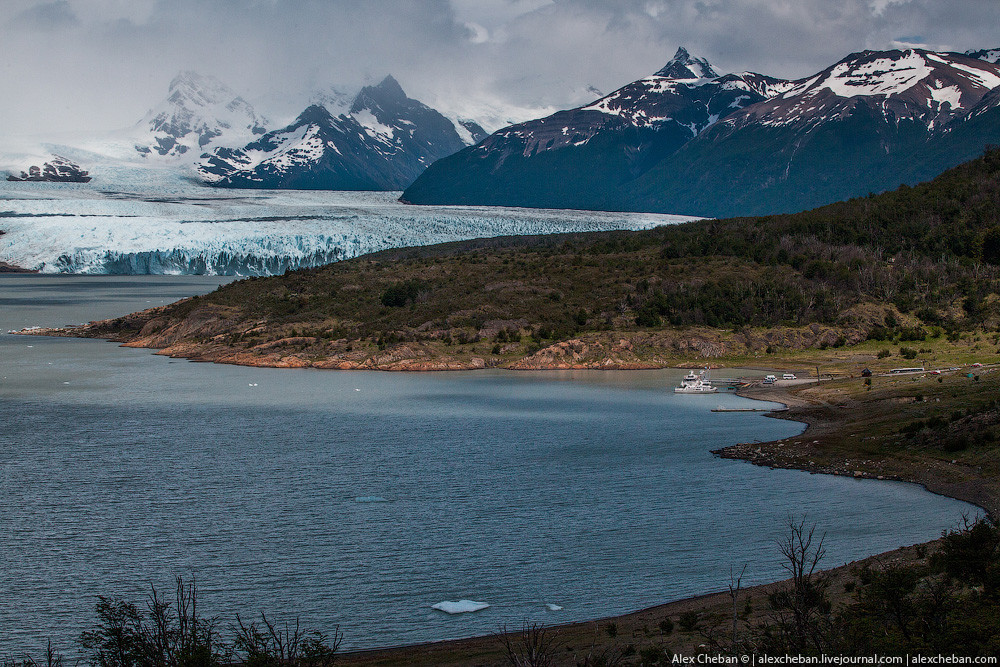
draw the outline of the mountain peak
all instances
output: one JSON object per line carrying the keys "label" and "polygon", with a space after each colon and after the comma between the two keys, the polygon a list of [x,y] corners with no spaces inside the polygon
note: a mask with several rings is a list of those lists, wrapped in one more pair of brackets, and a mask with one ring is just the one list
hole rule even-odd
{"label": "mountain peak", "polygon": [[169,85],[169,90],[172,91],[180,87],[196,87],[206,78],[192,70],[185,70],[178,73],[171,81]]}
{"label": "mountain peak", "polygon": [[293,125],[297,126],[307,124],[326,125],[333,122],[333,117],[329,110],[323,104],[312,104],[305,109],[297,118]]}
{"label": "mountain peak", "polygon": [[662,68],[656,72],[655,76],[679,79],[716,78],[719,76],[705,58],[693,58],[685,47],[681,46],[670,61]]}
{"label": "mountain peak", "polygon": [[201,74],[190,70],[179,72],[169,84],[169,101],[180,106],[206,106],[227,103],[237,97],[236,93],[215,77]]}
{"label": "mountain peak", "polygon": [[393,76],[388,75],[377,85],[364,87],[355,98],[350,109],[350,113],[356,113],[362,110],[377,107],[387,107],[407,103],[408,99],[403,89]]}
{"label": "mountain peak", "polygon": [[244,141],[250,136],[264,133],[266,121],[255,113],[253,107],[217,78],[188,70],[179,73],[170,83],[168,97],[151,110],[139,124],[140,134],[136,136],[135,150],[141,155],[148,156],[154,152],[162,156],[179,156],[190,150],[200,153],[211,142]]}
{"label": "mountain peak", "polygon": [[406,97],[405,93],[396,79],[391,75],[387,75],[375,88],[379,89],[384,94],[405,99]]}

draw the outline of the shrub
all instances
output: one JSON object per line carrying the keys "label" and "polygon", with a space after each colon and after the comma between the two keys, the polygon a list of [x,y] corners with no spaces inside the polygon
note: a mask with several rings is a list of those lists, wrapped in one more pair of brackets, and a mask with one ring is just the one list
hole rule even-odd
{"label": "shrub", "polygon": [[389,307],[401,307],[416,301],[421,292],[426,291],[426,286],[424,282],[418,279],[411,279],[405,281],[394,283],[387,288],[381,295],[380,300],[383,305]]}
{"label": "shrub", "polygon": [[680,627],[683,631],[690,632],[697,628],[700,617],[696,611],[688,611],[681,614],[679,618],[679,623]]}

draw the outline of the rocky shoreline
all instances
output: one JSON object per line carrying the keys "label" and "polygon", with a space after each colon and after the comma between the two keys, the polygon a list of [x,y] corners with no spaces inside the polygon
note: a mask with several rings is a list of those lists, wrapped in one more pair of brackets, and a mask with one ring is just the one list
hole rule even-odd
{"label": "rocky shoreline", "polygon": [[719,458],[741,460],[760,466],[776,469],[793,469],[811,473],[903,482],[919,484],[930,492],[964,501],[982,508],[995,520],[1000,518],[1000,487],[980,478],[979,472],[956,460],[946,461],[924,459],[908,461],[857,455],[843,456],[824,451],[826,441],[844,426],[842,419],[817,419],[817,412],[844,411],[857,407],[844,402],[833,406],[803,399],[801,387],[796,390],[752,388],[736,392],[743,397],[776,402],[786,406],[787,411],[767,413],[768,417],[805,422],[807,429],[798,436],[768,442],[740,443],[711,451]]}
{"label": "rocky shoreline", "polygon": [[[851,420],[862,406],[859,398],[843,390],[844,382],[823,382],[784,387],[752,387],[736,392],[743,397],[782,404],[786,409],[765,416],[806,423],[806,429],[800,435],[768,442],[739,443],[713,451],[716,456],[773,468],[794,469],[812,473],[917,483],[932,492],[962,500],[983,508],[994,518],[1000,516],[1000,485],[956,460],[909,459],[845,453],[829,445],[840,437],[856,438]],[[105,338],[127,346],[158,349],[157,354],[218,363],[285,368],[326,368],[350,370],[431,371],[498,367],[487,357],[474,357],[464,360],[404,357],[415,353],[406,346],[366,361],[304,362],[297,358],[264,349],[241,352],[207,342],[169,341],[159,338],[154,326],[157,308],[143,313],[75,328],[29,329],[18,333],[51,336]],[[678,620],[683,613],[717,614],[731,603],[727,593],[719,592],[671,602],[621,616],[548,627],[554,633],[575,646],[590,643],[591,647],[609,643],[608,625],[637,636],[651,637],[649,628],[668,619]],[[345,653],[337,662],[347,665],[482,665],[503,663],[502,649],[497,635],[392,648],[367,650]],[[638,369],[700,366],[704,361],[649,363],[606,358],[602,364],[580,359],[582,341],[570,340],[552,345],[558,352],[506,365],[513,370]],[[832,576],[847,582],[864,562],[914,558],[914,553],[925,553],[935,542],[881,554],[827,571]],[[672,635],[671,644],[682,650],[696,651],[704,637],[694,632]],[[759,599],[785,583],[776,582],[745,589],[748,596]],[[629,340],[619,339],[615,343],[619,352],[628,349]],[[123,322],[139,314],[143,319],[123,328]],[[580,654],[574,651],[564,664],[576,664]],[[282,345],[306,342],[285,339]]]}

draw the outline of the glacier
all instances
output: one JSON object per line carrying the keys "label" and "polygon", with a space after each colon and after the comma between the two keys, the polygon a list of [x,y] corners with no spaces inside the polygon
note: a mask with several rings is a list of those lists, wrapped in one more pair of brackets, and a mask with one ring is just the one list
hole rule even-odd
{"label": "glacier", "polygon": [[638,230],[695,219],[677,215],[455,206],[414,206],[398,202],[399,192],[352,192],[271,190],[239,191],[215,189],[192,182],[175,170],[120,170],[114,179],[97,177],[89,184],[1,182],[0,187],[0,262],[45,273],[215,275],[254,276],[273,275],[300,268],[313,267],[385,249],[486,237],[608,230]]}

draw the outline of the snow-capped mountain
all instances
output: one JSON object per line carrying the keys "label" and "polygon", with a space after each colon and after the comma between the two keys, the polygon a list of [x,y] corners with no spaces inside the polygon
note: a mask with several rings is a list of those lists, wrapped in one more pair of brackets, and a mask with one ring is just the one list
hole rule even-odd
{"label": "snow-capped mountain", "polygon": [[501,129],[476,146],[436,164],[404,193],[404,199],[418,203],[437,201],[491,203],[547,207],[604,208],[605,190],[631,180],[729,114],[787,90],[792,83],[750,72],[720,76],[705,59],[693,57],[682,46],[665,66],[650,76],[631,83],[587,105]]}
{"label": "snow-capped mountain", "polygon": [[736,127],[757,124],[768,126],[806,125],[812,127],[852,116],[863,107],[865,112],[893,123],[913,121],[931,131],[965,115],[976,106],[989,91],[1000,85],[1000,71],[987,61],[914,49],[906,51],[881,52],[869,51],[850,55],[835,65],[789,88],[785,92],[725,120],[724,124]]}
{"label": "snow-capped mountain", "polygon": [[[402,195],[414,203],[479,203],[596,208],[620,210],[666,211],[714,217],[798,210],[907,183],[923,181],[980,153],[986,144],[1000,141],[1000,68],[985,50],[971,55],[912,50],[856,53],[812,76],[793,82],[747,73],[719,77],[705,60],[693,58],[683,50],[654,76],[641,79],[588,106],[498,131],[479,145],[435,164]],[[585,155],[587,169],[573,169]]]}
{"label": "snow-capped mountain", "polygon": [[799,81],[783,93],[731,114],[629,185],[618,197],[634,208],[677,211],[706,216],[743,215],[799,210],[927,179],[980,154],[986,145],[1000,140],[1000,66],[962,54],[913,50],[854,53],[815,75]]}
{"label": "snow-capped mountain", "polygon": [[216,78],[188,71],[181,73],[170,82],[168,97],[146,115],[137,128],[138,135],[134,149],[141,155],[174,157],[184,155],[195,158],[212,145],[236,145],[244,143],[252,136],[264,134],[267,121],[259,115],[249,103]]}
{"label": "snow-capped mountain", "polygon": [[431,163],[464,147],[467,141],[476,141],[486,134],[476,123],[465,122],[458,126],[436,111],[416,100],[408,98],[396,80],[390,75],[377,85],[364,87],[354,98],[347,112],[335,116],[325,103],[309,106],[290,126],[269,133],[241,148],[218,148],[204,156],[197,171],[205,182],[224,187],[367,190],[391,190],[404,188]]}

